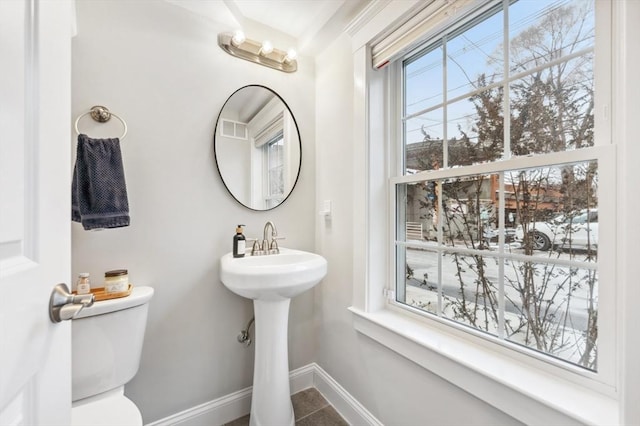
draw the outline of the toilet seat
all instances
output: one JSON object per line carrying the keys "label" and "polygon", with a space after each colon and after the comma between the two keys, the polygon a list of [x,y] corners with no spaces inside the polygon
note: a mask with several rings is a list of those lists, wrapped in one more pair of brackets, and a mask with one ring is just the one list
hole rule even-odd
{"label": "toilet seat", "polygon": [[142,415],[135,404],[121,393],[117,393],[100,399],[96,399],[91,402],[78,404],[73,406],[71,412],[71,426],[143,426]]}

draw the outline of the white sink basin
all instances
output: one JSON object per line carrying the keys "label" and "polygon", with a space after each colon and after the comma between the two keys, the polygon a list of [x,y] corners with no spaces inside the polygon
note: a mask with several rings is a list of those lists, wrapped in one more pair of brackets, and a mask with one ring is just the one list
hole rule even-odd
{"label": "white sink basin", "polygon": [[327,260],[320,255],[292,249],[280,248],[280,254],[257,256],[246,256],[242,258],[234,258],[230,252],[222,257],[220,272],[222,283],[234,293],[253,300],[255,320],[255,347],[254,374],[250,420],[250,426],[274,425],[283,426],[294,426],[294,414],[290,397],[288,354],[288,312],[291,298],[315,286],[327,274]]}
{"label": "white sink basin", "polygon": [[327,274],[327,260],[318,254],[292,249],[280,248],[280,253],[275,255],[253,256],[248,255],[242,258],[234,258],[230,252],[221,258],[221,279],[225,286],[235,293],[246,298],[264,300],[279,300],[293,297],[313,287]]}

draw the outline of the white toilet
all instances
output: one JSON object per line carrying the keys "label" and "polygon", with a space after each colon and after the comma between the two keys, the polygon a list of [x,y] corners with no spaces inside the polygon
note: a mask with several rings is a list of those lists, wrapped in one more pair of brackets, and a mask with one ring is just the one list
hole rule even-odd
{"label": "white toilet", "polygon": [[143,425],[140,412],[134,403],[124,396],[124,385],[134,377],[138,370],[145,331],[149,301],[154,293],[153,287],[133,287],[132,293],[126,297],[96,302],[91,306],[80,311],[72,323],[72,425],[82,426],[103,425],[115,426],[120,425]]}

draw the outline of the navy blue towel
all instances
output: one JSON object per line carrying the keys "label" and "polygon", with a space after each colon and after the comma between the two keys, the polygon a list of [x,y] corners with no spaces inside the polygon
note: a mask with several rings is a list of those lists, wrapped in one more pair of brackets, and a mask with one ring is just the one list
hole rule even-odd
{"label": "navy blue towel", "polygon": [[130,222],[128,200],[125,181],[123,162],[118,138],[106,139],[93,139],[81,133],[78,138],[76,163],[74,169],[72,184],[72,221],[81,222],[85,230],[90,230],[128,226]]}

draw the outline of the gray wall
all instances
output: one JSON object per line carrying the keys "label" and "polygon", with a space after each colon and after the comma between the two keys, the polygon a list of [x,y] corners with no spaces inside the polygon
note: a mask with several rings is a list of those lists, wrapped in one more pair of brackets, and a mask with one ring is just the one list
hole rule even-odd
{"label": "gray wall", "polygon": [[[128,268],[132,284],[154,286],[142,359],[138,375],[127,385],[126,393],[142,411],[145,422],[151,422],[252,385],[253,350],[236,342],[236,336],[253,314],[252,304],[227,290],[219,280],[219,258],[231,249],[236,224],[245,223],[247,237],[262,235],[262,228],[266,220],[273,220],[286,240],[281,245],[308,250],[314,250],[315,200],[315,153],[314,66],[312,59],[300,58],[298,73],[287,74],[233,58],[217,47],[217,33],[235,29],[206,19],[162,1],[91,1],[77,1],[78,34],[73,40],[73,118],[97,104],[105,105],[128,122],[129,133],[122,143],[131,213],[131,227],[89,233],[73,223],[73,274],[90,271],[95,287],[106,269]],[[299,124],[303,146],[302,173],[293,194],[281,207],[269,212],[253,212],[238,205],[225,189],[215,167],[212,143],[216,118],[225,100],[235,89],[248,84],[260,84],[271,87],[287,101]],[[290,368],[297,368],[314,361],[313,292],[309,292],[293,300],[290,317]],[[96,126],[89,117],[81,121],[80,130],[92,136],[118,136],[122,129],[116,121]]]}
{"label": "gray wall", "polygon": [[346,309],[352,304],[353,250],[352,231],[354,219],[352,213],[352,197],[355,192],[365,190],[353,186],[353,148],[351,143],[353,132],[353,64],[350,38],[343,36],[326,49],[316,60],[316,78],[317,202],[332,199],[333,215],[331,223],[320,220],[318,226],[317,248],[327,259],[330,266],[328,275],[315,290],[315,315],[318,332],[316,362],[381,421],[388,425],[480,425],[519,424],[516,420],[382,346],[368,338],[355,332],[352,323],[352,314]]}

